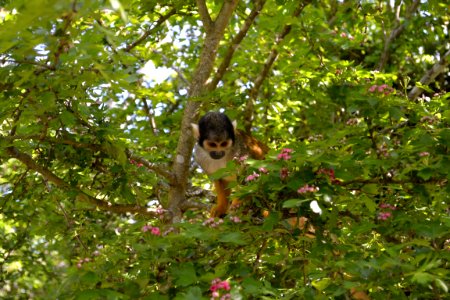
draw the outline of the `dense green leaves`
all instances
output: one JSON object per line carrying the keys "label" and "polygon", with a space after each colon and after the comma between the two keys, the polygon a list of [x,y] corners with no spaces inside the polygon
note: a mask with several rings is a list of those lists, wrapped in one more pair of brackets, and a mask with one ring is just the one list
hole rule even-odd
{"label": "dense green leaves", "polygon": [[[210,37],[206,12],[215,21],[222,11],[223,1],[206,1],[207,12],[201,10],[202,1],[97,1],[0,1],[0,298],[11,299],[230,299],[408,299],[439,299],[447,297],[450,283],[449,151],[450,131],[448,44],[449,5],[444,1],[350,1],[239,1],[220,42],[211,77],[201,96],[189,97],[201,53]],[[179,135],[189,135],[180,125],[188,100],[201,104],[201,111],[224,109],[240,129],[252,128],[253,134],[272,148],[264,161],[238,159],[212,177],[237,173],[238,179],[231,197],[243,200],[241,206],[222,220],[207,218],[212,197],[208,193],[210,182],[192,163],[184,202],[177,203],[184,216],[174,224],[173,190],[183,182],[173,172]],[[409,96],[414,86],[422,89],[418,98]],[[433,73],[439,63],[443,72]]]}

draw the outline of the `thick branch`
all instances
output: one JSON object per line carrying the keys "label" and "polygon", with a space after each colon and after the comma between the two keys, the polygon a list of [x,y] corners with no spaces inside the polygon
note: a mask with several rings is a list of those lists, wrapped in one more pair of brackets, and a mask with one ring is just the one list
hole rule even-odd
{"label": "thick branch", "polygon": [[[443,72],[449,63],[450,50],[448,50],[438,62],[429,70],[427,72],[420,80],[421,85],[427,85],[434,81],[434,80],[437,76]],[[423,89],[417,86],[413,86],[415,87],[408,93],[408,98],[411,100],[415,100],[422,93]]]}
{"label": "thick branch", "polygon": [[253,9],[250,13],[237,35],[234,38],[230,44],[223,59],[221,64],[218,69],[215,76],[208,86],[207,90],[214,90],[219,82],[223,77],[225,73],[231,62],[233,56],[236,50],[246,35],[248,31],[265,4],[265,0],[256,1]]}
{"label": "thick branch", "polygon": [[173,15],[176,13],[176,9],[172,8],[166,15],[161,16],[153,27],[146,31],[135,41],[124,49],[124,51],[129,52],[134,48],[144,41],[152,34],[167,20]]}
{"label": "thick branch", "polygon": [[77,192],[76,199],[92,205],[101,210],[117,213],[134,213],[146,216],[156,216],[156,214],[147,210],[147,208],[135,205],[126,205],[112,204],[93,197],[80,189],[72,186],[56,175],[48,169],[36,163],[30,155],[20,152],[16,147],[9,147],[5,150],[11,157],[19,160],[30,169],[42,175],[43,178],[54,184],[59,188],[69,191]]}
{"label": "thick branch", "polygon": [[[191,134],[191,124],[196,121],[201,102],[193,100],[197,97],[201,96],[206,90],[206,83],[212,72],[218,47],[232,14],[237,6],[238,0],[225,0],[216,21],[209,24],[205,24],[206,36],[198,65],[193,75],[189,89],[189,96],[191,100],[187,102],[183,115],[181,126],[181,130],[173,163],[173,173],[175,177],[175,181],[171,186],[169,193],[169,211],[172,213],[172,222],[178,222],[181,216],[181,208],[184,201],[187,185],[187,180],[189,173],[189,167],[191,155],[194,144],[194,140]],[[203,20],[210,18],[203,0],[197,0],[199,10]]]}
{"label": "thick branch", "polygon": [[401,25],[399,20],[400,8],[401,3],[397,8],[396,15],[396,20],[395,22],[396,26],[391,32],[389,36],[385,38],[384,50],[381,56],[378,68],[379,72],[383,70],[389,59],[391,47],[392,42],[399,37],[406,27],[408,23],[407,21],[412,17],[420,4],[420,0],[414,0],[412,4],[408,8],[405,14],[404,21]]}
{"label": "thick branch", "polygon": [[[289,24],[284,26],[282,31],[278,34],[275,40],[275,44],[272,48],[267,58],[261,71],[258,75],[254,82],[252,89],[250,91],[249,96],[244,113],[244,125],[246,133],[250,133],[253,119],[254,103],[256,99],[260,89],[264,81],[268,77],[269,72],[278,56],[278,46],[284,41],[285,37],[289,34],[292,29],[292,25]],[[292,16],[294,18],[298,17],[303,10],[312,0],[301,1],[295,10]]]}

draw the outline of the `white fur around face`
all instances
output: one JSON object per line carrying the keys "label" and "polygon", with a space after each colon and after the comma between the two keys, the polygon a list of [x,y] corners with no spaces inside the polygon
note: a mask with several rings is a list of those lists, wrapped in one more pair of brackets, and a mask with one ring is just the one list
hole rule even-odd
{"label": "white fur around face", "polygon": [[208,152],[198,145],[196,145],[195,148],[194,155],[195,153],[195,158],[206,174],[210,175],[222,168],[226,167],[227,162],[230,160],[229,157],[225,156],[223,158],[219,159],[212,159],[209,154]]}

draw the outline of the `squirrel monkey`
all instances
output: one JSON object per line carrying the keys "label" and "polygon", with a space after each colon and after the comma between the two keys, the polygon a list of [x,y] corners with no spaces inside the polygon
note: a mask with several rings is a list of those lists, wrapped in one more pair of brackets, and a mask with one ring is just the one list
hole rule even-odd
{"label": "squirrel monkey", "polygon": [[[268,147],[249,135],[237,129],[237,125],[236,120],[232,122],[225,114],[217,112],[208,112],[199,120],[198,124],[192,124],[193,134],[197,141],[194,151],[195,159],[207,175],[211,175],[220,169],[226,167],[227,163],[235,158],[241,157],[247,155],[254,159],[264,159],[265,154],[268,152]],[[236,176],[229,176],[213,181],[217,195],[217,202],[211,211],[211,217],[221,217],[227,212],[229,204],[229,197],[231,192],[228,187],[229,183],[236,180]]]}

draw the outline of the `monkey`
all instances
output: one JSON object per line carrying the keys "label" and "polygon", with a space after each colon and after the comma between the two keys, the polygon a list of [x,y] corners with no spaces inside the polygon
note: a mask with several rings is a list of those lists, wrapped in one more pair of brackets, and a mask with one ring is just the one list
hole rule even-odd
{"label": "monkey", "polygon": [[[229,119],[224,113],[216,112],[209,112],[199,119],[198,124],[191,124],[193,135],[197,142],[194,148],[194,156],[196,161],[207,175],[209,176],[221,169],[226,167],[227,163],[235,158],[239,158],[244,156],[248,156],[254,159],[264,159],[265,155],[268,151],[268,147],[264,144],[251,136],[237,129],[237,122]],[[236,181],[236,175],[231,175],[226,177],[214,180],[214,186],[216,191],[217,197],[216,205],[212,208],[210,213],[211,217],[223,217],[227,213],[229,206],[229,198],[231,191],[229,187],[230,183]]]}

